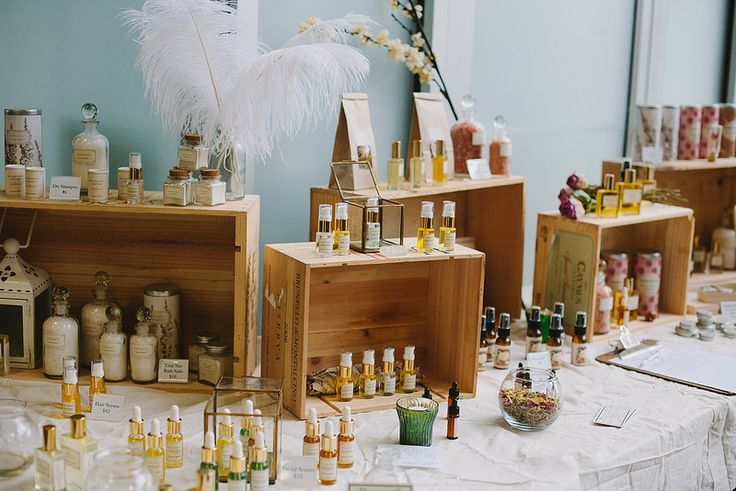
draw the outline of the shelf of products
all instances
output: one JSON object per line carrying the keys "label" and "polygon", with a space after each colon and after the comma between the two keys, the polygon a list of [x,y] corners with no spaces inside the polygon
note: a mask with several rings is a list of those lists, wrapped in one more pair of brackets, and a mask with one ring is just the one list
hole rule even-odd
{"label": "shelf of products", "polygon": [[618,218],[600,218],[587,215],[577,220],[561,217],[557,211],[538,214],[533,294],[534,305],[550,306],[557,301],[565,302],[565,326],[573,325],[576,311],[582,310],[588,313],[588,338],[592,337],[595,323],[596,285],[601,253],[608,251],[624,252],[633,258],[637,252],[654,251],[661,253],[662,261],[659,295],[659,318],[652,322],[632,321],[629,327],[635,330],[658,323],[672,321],[674,316],[685,315],[690,260],[694,225],[693,213],[691,209],[657,204],[644,204],[639,215],[625,215]]}
{"label": "shelf of products", "polygon": [[[486,305],[495,305],[500,312],[509,312],[514,319],[521,313],[521,299],[524,235],[525,177],[509,176],[477,180],[453,179],[440,186],[428,186],[416,189],[387,190],[386,182],[379,184],[382,197],[404,204],[404,228],[406,237],[415,237],[419,221],[421,201],[434,201],[435,210],[442,210],[442,200],[452,200],[456,202],[456,223],[458,243],[471,247],[486,254],[485,276],[488,280],[485,285],[484,301]],[[334,204],[340,200],[338,191],[325,186],[311,187],[310,224],[309,240],[315,240],[319,203]],[[355,195],[361,195],[362,191],[355,191]]]}
{"label": "shelf of products", "polygon": [[[262,376],[272,378],[284,378],[284,406],[299,418],[306,418],[309,407],[316,407],[319,414],[334,414],[336,405],[307,395],[307,374],[321,369],[338,366],[341,352],[350,351],[354,354],[353,361],[359,363],[364,349],[375,349],[376,364],[379,368],[383,348],[391,346],[396,349],[396,362],[400,361],[403,347],[410,344],[416,346],[416,365],[426,384],[441,394],[456,379],[465,395],[475,395],[479,344],[485,254],[459,245],[454,252],[427,254],[411,252],[399,257],[356,253],[328,258],[317,258],[314,242],[289,244],[266,245],[264,251]],[[353,402],[355,412],[394,407],[395,399],[377,396],[373,399]],[[411,246],[416,239],[408,239],[404,242]]]}
{"label": "shelf of products", "polygon": [[[178,286],[181,292],[180,358],[187,358],[187,348],[199,332],[208,331],[218,334],[221,340],[233,346],[233,371],[235,376],[251,375],[256,367],[257,305],[259,249],[258,241],[260,198],[251,195],[240,201],[231,201],[219,206],[191,206],[184,208],[163,205],[161,193],[146,192],[144,204],[132,205],[119,202],[113,189],[108,203],[14,199],[0,194],[0,208],[20,209],[7,214],[2,237],[25,237],[32,212],[38,212],[30,247],[21,251],[24,260],[47,271],[55,285],[65,285],[71,293],[72,314],[78,318],[81,306],[91,299],[90,291],[95,272],[104,269],[111,276],[110,299],[121,305],[125,330],[128,334],[134,323],[136,309],[142,305],[144,287],[150,283],[167,282]],[[161,384],[162,388],[171,388],[171,384]]]}
{"label": "shelf of products", "polygon": [[715,303],[705,302],[700,299],[697,292],[703,287],[712,285],[717,286],[727,286],[731,288],[736,284],[736,271],[725,271],[718,273],[693,273],[689,279],[688,288],[688,292],[687,313],[693,315],[698,311],[706,311],[716,313],[720,313],[720,303]]}

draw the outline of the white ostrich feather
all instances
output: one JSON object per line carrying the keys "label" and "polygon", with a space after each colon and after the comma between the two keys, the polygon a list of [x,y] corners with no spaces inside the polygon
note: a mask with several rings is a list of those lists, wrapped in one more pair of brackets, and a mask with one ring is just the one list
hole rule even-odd
{"label": "white ostrich feather", "polygon": [[293,38],[281,49],[266,51],[252,41],[246,41],[246,25],[235,9],[218,0],[146,0],[141,10],[125,10],[122,15],[141,48],[135,65],[143,72],[147,96],[169,132],[199,131],[215,152],[226,152],[231,144],[240,143],[249,157],[266,158],[280,137],[294,135],[305,125],[314,124],[335,108],[342,92],[353,90],[368,77],[369,65],[367,59],[355,49],[344,44],[350,37],[347,31],[357,23],[370,23],[367,17],[352,14],[340,19],[322,21],[303,33]]}

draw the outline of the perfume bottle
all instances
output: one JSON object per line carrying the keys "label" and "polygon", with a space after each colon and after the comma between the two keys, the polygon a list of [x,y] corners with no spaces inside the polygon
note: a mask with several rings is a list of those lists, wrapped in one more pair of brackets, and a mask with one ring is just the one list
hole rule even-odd
{"label": "perfume bottle", "polygon": [[262,418],[262,411],[259,409],[254,409],[253,425],[251,431],[251,435],[248,442],[248,447],[247,458],[248,467],[247,469],[248,479],[250,482],[250,464],[254,461],[256,446],[256,436],[259,432],[264,433],[265,429]]}
{"label": "perfume bottle", "polygon": [[531,310],[530,317],[527,323],[527,328],[525,340],[525,356],[532,352],[544,351],[544,345],[542,341],[541,320],[541,309],[537,306],[532,306]]}
{"label": "perfume bottle", "polygon": [[338,400],[345,402],[352,401],[354,394],[354,388],[352,372],[352,352],[343,352],[341,355],[341,359],[339,369],[339,375],[337,379],[337,386],[336,388]]}
{"label": "perfume bottle", "polygon": [[333,252],[333,235],[331,227],[332,223],[332,206],[328,204],[319,204],[319,215],[318,228],[315,239],[316,243],[316,252],[319,257],[331,257]]}
{"label": "perfume bottle", "polygon": [[127,202],[129,204],[141,204],[144,200],[144,186],[142,170],[141,153],[129,153],[129,177],[126,184]]}
{"label": "perfume bottle", "polygon": [[620,291],[620,295],[617,303],[616,304],[616,318],[617,326],[620,328],[628,325],[630,316],[629,309],[629,298],[628,287],[624,285],[624,288]]}
{"label": "perfume bottle", "polygon": [[443,201],[442,220],[440,228],[440,233],[439,244],[442,249],[448,252],[454,252],[456,240],[455,215],[455,201]]}
{"label": "perfume bottle", "polygon": [[502,313],[499,318],[498,331],[495,343],[495,351],[494,368],[501,369],[507,369],[510,361],[511,342],[510,333],[510,315],[507,313]]}
{"label": "perfume bottle", "polygon": [[365,243],[364,252],[379,252],[381,243],[381,221],[379,207],[380,197],[369,197],[366,202],[366,219],[364,231]]}
{"label": "perfume bottle", "polygon": [[145,463],[155,482],[157,481],[161,483],[165,482],[165,451],[163,445],[163,437],[160,430],[159,419],[153,419],[151,422],[151,430],[147,436],[147,447],[145,453]]}
{"label": "perfume bottle", "polygon": [[604,177],[604,188],[597,191],[596,198],[596,215],[600,217],[605,217],[614,218],[618,217],[621,203],[619,197],[619,193],[614,186],[614,174],[606,174]]}
{"label": "perfume bottle", "polygon": [[433,221],[433,215],[434,203],[429,201],[422,201],[421,205],[420,220],[417,236],[417,250],[421,252],[430,252],[434,249],[436,245]]}
{"label": "perfume bottle", "polygon": [[619,193],[620,207],[620,213],[627,215],[636,215],[640,214],[642,195],[642,184],[636,181],[636,169],[626,169],[624,177],[624,181],[617,184],[617,189]]}
{"label": "perfume bottle", "polygon": [[219,435],[217,442],[217,460],[221,482],[227,482],[227,476],[229,471],[230,459],[233,451],[234,437],[233,439],[234,427],[229,408],[226,408],[222,411],[226,414],[220,422],[218,431]]}
{"label": "perfume bottle", "polygon": [[334,242],[333,251],[334,255],[343,256],[348,255],[350,248],[350,232],[348,226],[348,203],[340,202],[335,205],[335,219]]}
{"label": "perfume bottle", "polygon": [[571,364],[578,366],[584,366],[587,362],[587,346],[588,342],[586,333],[587,327],[587,315],[583,310],[576,313],[576,321],[574,329],[574,333],[571,344]]}
{"label": "perfume bottle", "polygon": [[337,443],[337,465],[341,468],[349,468],[353,466],[355,458],[355,437],[353,432],[354,424],[351,414],[351,410],[350,406],[346,405],[342,407],[342,416],[339,422],[339,433]]}
{"label": "perfume bottle", "polygon": [[57,449],[57,443],[56,426],[52,425],[45,425],[43,428],[43,446],[35,450],[35,490],[40,491],[64,491],[65,487],[65,479],[64,456],[63,452]]}
{"label": "perfume bottle", "polygon": [[[457,381],[453,381],[452,385],[448,392],[448,411],[447,415],[448,419],[447,426],[447,439],[454,440],[458,438],[458,425],[457,421],[460,415],[459,402],[460,393]],[[503,313],[501,320],[503,320]]]}
{"label": "perfume bottle", "polygon": [[648,164],[643,164],[639,166],[641,176],[639,174],[636,181],[641,184],[641,190],[643,199],[644,198],[651,193],[655,191],[657,186],[656,181],[654,177],[655,171],[653,166]]}
{"label": "perfume bottle", "polygon": [[134,456],[145,457],[146,445],[144,430],[144,421],[141,413],[141,409],[137,404],[133,408],[133,415],[129,422],[128,448]]}
{"label": "perfume bottle", "polygon": [[383,350],[382,369],[380,376],[381,394],[384,396],[392,396],[396,391],[396,374],[394,368],[394,348],[388,347]]}
{"label": "perfume bottle", "polygon": [[63,286],[55,286],[52,292],[54,306],[52,315],[44,321],[42,326],[43,372],[46,377],[58,379],[62,377],[64,369],[63,359],[68,356],[77,358],[79,354],[78,345],[78,336],[79,326],[76,320],[69,315],[69,290]]}
{"label": "perfume bottle", "polygon": [[105,382],[105,372],[103,360],[99,359],[91,361],[91,380],[89,390],[89,397],[90,413],[94,404],[94,396],[97,394],[106,394],[107,390]]}
{"label": "perfume bottle", "polygon": [[400,374],[400,382],[401,392],[408,393],[413,393],[416,389],[416,377],[417,371],[415,365],[415,346],[409,345],[404,347],[403,364]]}
{"label": "perfume bottle", "polygon": [[333,430],[333,424],[329,419],[323,424],[324,428],[321,440],[321,445],[318,470],[319,480],[320,484],[327,485],[335,484],[337,479],[337,458],[336,437]]}
{"label": "perfume bottle", "polygon": [[495,358],[495,351],[496,329],[495,308],[491,306],[487,306],[484,311],[486,318],[486,337],[488,344],[488,351],[487,362],[492,363]]}
{"label": "perfume bottle", "polygon": [[150,334],[150,324],[152,313],[150,309],[144,306],[139,308],[136,315],[138,322],[136,325],[136,334],[131,335],[130,340],[130,354],[131,376],[133,382],[142,384],[154,382],[157,376],[156,369],[157,362],[156,357],[157,339],[154,335]]}
{"label": "perfume bottle", "polygon": [[100,357],[104,363],[106,379],[115,382],[124,380],[127,376],[127,365],[128,355],[127,336],[121,331],[122,325],[122,312],[119,306],[115,304],[110,304],[106,309],[106,316],[108,320],[105,324],[104,331],[99,340],[99,347]]}
{"label": "perfume bottle", "polygon": [[214,474],[215,490],[219,489],[219,471],[216,456],[216,451],[214,433],[210,431],[205,433],[204,444],[201,449],[201,457],[200,470],[213,470]]}
{"label": "perfume bottle", "polygon": [[250,491],[267,491],[269,484],[269,477],[268,451],[265,442],[264,431],[257,431],[255,435],[254,449],[252,458],[250,459],[249,472]]}
{"label": "perfume bottle", "polygon": [[635,289],[634,282],[634,278],[627,278],[625,281],[625,285],[627,289],[628,293],[628,309],[629,321],[634,321],[638,319],[639,299],[639,292]]}
{"label": "perfume bottle", "polygon": [[305,423],[305,433],[303,440],[302,455],[306,457],[313,457],[315,460],[315,465],[318,464],[318,460],[320,447],[319,424],[317,417],[317,413],[315,408],[310,408],[308,412],[308,417]]}
{"label": "perfume bottle", "polygon": [[554,370],[561,366],[562,360],[563,340],[564,330],[562,324],[562,315],[555,313],[551,315],[549,334],[547,341],[547,350],[550,354],[551,366]]}
{"label": "perfume bottle", "polygon": [[71,417],[71,428],[70,433],[62,436],[62,447],[64,455],[65,481],[67,491],[82,491],[86,490],[86,480],[90,467],[93,455],[96,451],[98,447],[98,442],[93,438],[87,435],[85,415],[76,414]]}
{"label": "perfume bottle", "polygon": [[181,432],[181,427],[182,423],[180,417],[178,405],[172,405],[170,409],[170,414],[167,420],[167,432],[165,440],[165,456],[166,468],[178,468],[183,466],[184,452],[183,436]]}
{"label": "perfume bottle", "polygon": [[393,141],[391,147],[391,158],[388,162],[388,190],[398,190],[400,187],[401,176],[404,172],[404,161],[401,157],[401,141]]}
{"label": "perfume bottle", "polygon": [[78,370],[76,364],[76,360],[71,357],[65,358],[64,373],[62,381],[62,413],[64,417],[71,417],[77,414],[81,413],[81,402],[78,381]]}
{"label": "perfume bottle", "polygon": [[435,186],[442,186],[447,180],[447,159],[445,151],[445,142],[441,139],[435,140],[433,162],[433,182]]}
{"label": "perfume bottle", "polygon": [[247,487],[246,459],[244,455],[243,446],[241,440],[235,440],[233,447],[233,452],[230,458],[229,469],[228,476],[227,474],[228,491],[246,491]]}
{"label": "perfume bottle", "polygon": [[494,135],[491,141],[489,151],[489,164],[492,175],[505,176],[509,175],[512,150],[512,144],[507,129],[507,123],[505,119],[501,114],[494,118],[493,124],[494,128]]}
{"label": "perfume bottle", "polygon": [[88,170],[95,169],[109,171],[109,143],[106,137],[98,132],[97,107],[91,103],[85,103],[81,108],[83,128],[83,132],[75,136],[72,142],[72,175],[80,178],[81,190],[82,194],[87,194],[88,182]]}
{"label": "perfume bottle", "polygon": [[410,160],[410,174],[411,186],[413,189],[417,189],[421,188],[424,182],[424,159],[422,149],[422,140],[413,140],[412,145],[412,156]]}
{"label": "perfume bottle", "polygon": [[488,355],[489,345],[487,338],[487,331],[486,324],[487,322],[485,313],[481,317],[481,324],[480,341],[477,362],[477,371],[485,371],[488,359]]}
{"label": "perfume bottle", "polygon": [[724,259],[723,255],[721,252],[721,244],[719,240],[714,240],[712,246],[712,251],[709,253],[708,270],[709,273],[720,273],[723,271]]}
{"label": "perfume bottle", "polygon": [[84,305],[81,311],[81,346],[80,353],[81,363],[85,366],[89,366],[91,360],[99,358],[100,354],[99,347],[99,342],[104,326],[107,321],[106,308],[111,304],[107,299],[108,287],[110,279],[109,274],[103,271],[99,271],[95,274],[93,293],[93,301]]}
{"label": "perfume bottle", "polygon": [[[254,405],[252,399],[244,399],[242,411],[243,415],[241,423],[241,428],[239,432],[239,438],[242,443],[244,448],[247,450],[251,436],[253,424]],[[247,453],[246,451],[246,473],[247,471]]]}
{"label": "perfume bottle", "polygon": [[376,396],[377,384],[377,377],[375,373],[375,351],[371,349],[366,349],[363,354],[362,367],[362,372],[359,379],[359,391],[362,398],[367,399],[371,399]]}

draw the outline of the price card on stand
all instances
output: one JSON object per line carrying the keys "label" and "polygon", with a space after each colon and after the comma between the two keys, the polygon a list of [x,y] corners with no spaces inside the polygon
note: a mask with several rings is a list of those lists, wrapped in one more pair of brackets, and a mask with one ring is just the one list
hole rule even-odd
{"label": "price card on stand", "polygon": [[189,359],[160,359],[159,363],[158,382],[163,383],[180,383],[184,384],[188,383],[189,365]]}
{"label": "price card on stand", "polygon": [[93,403],[89,419],[94,420],[114,422],[121,422],[124,418],[124,396],[120,395],[104,394],[94,394]]}
{"label": "price card on stand", "polygon": [[283,456],[281,468],[281,473],[278,480],[289,487],[303,488],[309,488],[313,487],[318,478],[315,457],[308,457],[291,455]]}
{"label": "price card on stand", "polygon": [[49,199],[54,200],[64,200],[77,201],[80,199],[81,185],[81,178],[73,176],[52,176],[49,191]]}
{"label": "price card on stand", "polygon": [[486,179],[490,179],[492,176],[489,165],[488,160],[480,158],[481,159],[468,159],[466,162],[468,170],[471,180]]}

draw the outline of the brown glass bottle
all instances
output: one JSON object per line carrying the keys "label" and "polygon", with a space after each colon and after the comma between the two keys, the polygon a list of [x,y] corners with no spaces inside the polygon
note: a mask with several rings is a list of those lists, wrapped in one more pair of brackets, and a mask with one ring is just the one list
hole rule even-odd
{"label": "brown glass bottle", "polygon": [[480,335],[478,356],[477,363],[477,371],[483,371],[486,369],[486,365],[488,358],[489,344],[486,335],[486,324],[487,322],[485,313],[481,317],[481,330]]}
{"label": "brown glass bottle", "polygon": [[531,352],[538,352],[544,350],[544,346],[542,343],[541,318],[541,309],[537,306],[532,306],[530,317],[527,323],[528,325],[526,333],[526,346],[525,355]]}
{"label": "brown glass bottle", "polygon": [[564,331],[562,325],[562,316],[556,313],[551,315],[549,335],[547,341],[547,350],[550,354],[551,363],[551,367],[555,369],[560,367],[562,361],[563,335]]}
{"label": "brown glass bottle", "polygon": [[501,313],[499,320],[498,332],[495,344],[495,351],[494,368],[503,369],[507,369],[509,366],[511,345],[510,330],[510,315],[507,313]]}
{"label": "brown glass bottle", "polygon": [[452,385],[448,392],[448,412],[447,435],[447,439],[457,439],[458,437],[457,418],[458,420],[460,412],[458,403],[459,401],[460,393],[457,381],[453,381]]}
{"label": "brown glass bottle", "polygon": [[582,366],[587,363],[587,346],[588,342],[586,333],[587,325],[587,314],[582,311],[578,311],[576,317],[576,321],[571,346],[571,362],[573,365]]}
{"label": "brown glass bottle", "polygon": [[495,355],[495,349],[496,331],[495,308],[490,306],[485,307],[486,324],[486,338],[489,346],[487,356],[487,360],[490,364],[494,361]]}

